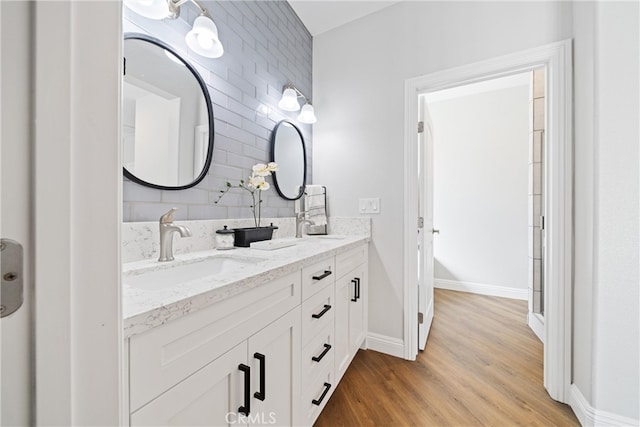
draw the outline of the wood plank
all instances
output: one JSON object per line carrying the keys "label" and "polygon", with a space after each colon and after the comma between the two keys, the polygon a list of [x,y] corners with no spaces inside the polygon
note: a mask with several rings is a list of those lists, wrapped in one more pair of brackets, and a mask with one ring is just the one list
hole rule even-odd
{"label": "wood plank", "polygon": [[315,424],[318,427],[330,426],[411,425],[430,426],[461,425],[468,426],[475,425],[580,426],[569,406],[551,400],[543,386],[543,346],[526,324],[527,302],[523,301],[435,289],[435,316],[426,349],[412,362],[372,351],[359,351],[335,392]]}

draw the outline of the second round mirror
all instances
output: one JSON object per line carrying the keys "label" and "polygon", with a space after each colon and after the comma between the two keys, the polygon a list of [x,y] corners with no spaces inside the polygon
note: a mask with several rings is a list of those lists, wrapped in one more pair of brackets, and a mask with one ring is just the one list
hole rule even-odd
{"label": "second round mirror", "polygon": [[299,129],[291,122],[284,120],[276,125],[271,136],[271,161],[278,163],[278,171],[274,173],[274,184],[279,195],[285,199],[290,200],[298,200],[303,194],[306,181],[306,151],[303,136]]}

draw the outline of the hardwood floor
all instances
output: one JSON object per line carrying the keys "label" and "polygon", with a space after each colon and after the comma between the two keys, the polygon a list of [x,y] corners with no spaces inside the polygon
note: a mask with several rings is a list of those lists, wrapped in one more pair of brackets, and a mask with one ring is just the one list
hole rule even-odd
{"label": "hardwood floor", "polygon": [[315,425],[319,427],[328,426],[405,426],[501,426],[516,425],[539,426],[579,426],[578,421],[568,406],[552,400],[543,388],[543,346],[526,324],[527,302],[522,301],[436,289],[435,295],[435,315],[426,349],[418,355],[417,361],[411,362],[373,351],[359,351]]}

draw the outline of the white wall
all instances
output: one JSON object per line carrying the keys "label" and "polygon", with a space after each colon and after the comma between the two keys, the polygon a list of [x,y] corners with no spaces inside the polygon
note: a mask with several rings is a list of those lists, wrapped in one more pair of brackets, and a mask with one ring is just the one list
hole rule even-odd
{"label": "white wall", "polygon": [[[574,291],[573,376],[574,384],[587,401],[601,413],[629,418],[619,423],[637,424],[639,416],[639,319],[638,267],[639,251],[638,166],[639,66],[639,9],[637,3],[585,3],[574,3],[575,51],[575,134]],[[604,424],[596,412],[595,424]]]}
{"label": "white wall", "polygon": [[403,2],[314,38],[314,103],[319,119],[314,126],[314,183],[328,185],[328,201],[332,215],[358,215],[357,199],[361,197],[381,197],[381,214],[373,217],[373,239],[370,252],[370,274],[369,327],[372,332],[398,339],[403,339],[403,235],[403,158],[404,82],[408,78],[542,45],[571,37],[571,4],[546,2],[485,3],[481,2]]}
{"label": "white wall", "polygon": [[594,2],[579,2],[574,5],[574,30],[575,34],[574,53],[574,139],[574,173],[576,178],[574,188],[574,279],[573,312],[574,316],[573,341],[574,350],[573,365],[573,381],[588,401],[592,401],[592,359],[593,331],[592,324],[593,298],[594,196],[594,90]]}
{"label": "white wall", "polygon": [[434,239],[435,279],[440,279],[517,289],[525,296],[528,286],[528,170],[529,120],[529,86],[527,85],[429,103],[434,133],[434,227],[441,231]]}
{"label": "white wall", "polygon": [[320,121],[314,126],[314,182],[327,185],[332,215],[357,215],[357,197],[381,196],[381,214],[373,218],[370,277],[370,331],[396,338],[403,338],[403,252],[403,144],[404,82],[408,78],[575,37],[575,111],[574,310],[573,381],[590,405],[601,411],[638,420],[638,323],[638,215],[638,55],[638,3],[526,2],[403,2],[314,38],[314,104]]}
{"label": "white wall", "polygon": [[595,114],[596,120],[595,189],[595,281],[594,300],[593,405],[599,409],[639,419],[639,341],[640,329],[639,306],[639,205],[639,136],[638,121],[640,113],[638,96],[640,92],[638,2],[630,3],[600,3],[596,4],[595,37]]}

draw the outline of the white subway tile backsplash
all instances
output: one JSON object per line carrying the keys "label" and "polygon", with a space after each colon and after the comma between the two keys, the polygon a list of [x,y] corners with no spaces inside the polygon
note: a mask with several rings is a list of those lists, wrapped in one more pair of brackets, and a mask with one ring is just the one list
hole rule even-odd
{"label": "white subway tile backsplash", "polygon": [[[215,230],[222,229],[225,225],[230,229],[238,227],[254,227],[253,219],[242,218],[244,219],[217,219],[181,221],[179,225],[184,225],[190,229],[192,236],[181,238],[174,235],[174,251],[176,255],[199,251],[207,250],[215,248]],[[157,221],[150,221],[146,222],[134,222],[124,223],[122,227],[122,262],[124,263],[157,258],[159,249],[159,226]],[[367,218],[329,217],[329,224],[330,234],[371,236],[371,219]],[[278,227],[274,232],[273,238],[291,238],[295,236],[295,217],[265,217],[262,221],[262,225],[272,224]]]}
{"label": "white subway tile backsplash", "polygon": [[[220,181],[246,179],[253,164],[269,161],[269,142],[271,132],[277,122],[285,118],[296,123],[296,114],[285,114],[276,108],[283,86],[290,81],[312,100],[312,38],[287,1],[234,2],[204,0],[204,4],[214,17],[226,54],[216,59],[202,57],[188,50],[184,38],[198,12],[193,8],[183,8],[180,19],[156,21],[141,17],[125,8],[123,27],[126,31],[147,33],[171,45],[191,62],[206,82],[214,105],[215,129],[213,161],[207,177],[190,192],[170,192],[146,188],[125,179],[123,190],[123,220],[128,221],[153,221],[174,204],[181,208],[177,218],[201,219],[209,215],[215,219],[225,214],[229,217],[252,217],[251,210],[244,205],[233,205],[246,202],[240,197],[227,197],[218,205],[211,205],[212,195],[220,189]],[[279,201],[274,189],[264,193],[265,204],[275,216],[291,216],[294,209],[283,200]],[[308,161],[308,176],[311,176],[311,131],[309,126],[298,124],[305,138]],[[264,106],[268,108],[268,114],[257,111]]]}

